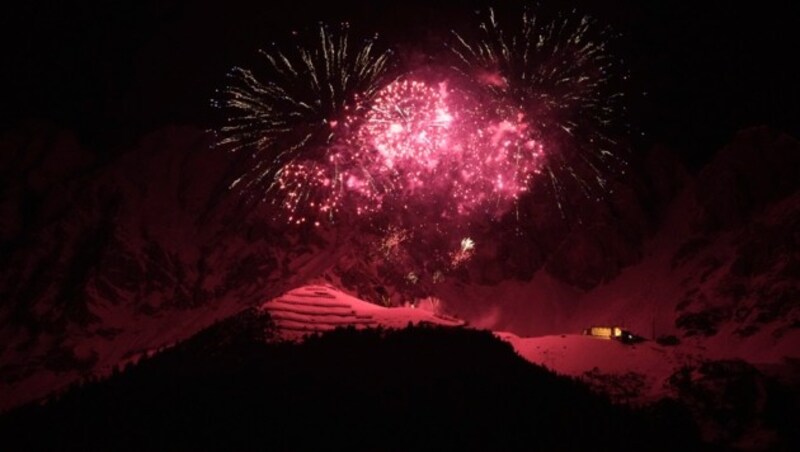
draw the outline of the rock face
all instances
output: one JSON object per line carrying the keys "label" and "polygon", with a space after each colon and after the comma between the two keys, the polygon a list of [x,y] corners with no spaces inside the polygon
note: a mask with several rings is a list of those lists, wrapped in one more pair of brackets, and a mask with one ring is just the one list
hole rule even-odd
{"label": "rock face", "polygon": [[705,212],[704,225],[707,229],[727,228],[744,224],[749,220],[752,213],[763,209],[768,204],[797,192],[800,187],[800,149],[797,141],[793,138],[765,127],[745,130],[737,134],[731,142],[720,151],[709,165],[701,171],[697,178],[697,197]]}
{"label": "rock face", "polygon": [[771,205],[739,227],[731,229],[725,235],[700,234],[685,242],[672,259],[676,268],[687,267],[697,270],[683,284],[688,288],[676,306],[677,318],[674,324],[687,335],[715,336],[719,331],[724,330],[741,338],[746,338],[765,330],[777,339],[800,328],[800,241],[797,234],[800,229],[800,192]]}
{"label": "rock face", "polygon": [[686,290],[675,306],[676,313],[675,326],[686,335],[711,337],[720,332],[742,338],[768,333],[777,340],[788,334],[796,334],[800,323],[800,272],[800,242],[797,232],[800,228],[800,143],[790,137],[765,128],[755,128],[740,132],[731,143],[722,149],[710,164],[699,173],[689,194],[694,203],[694,208],[683,208],[684,212],[695,211],[690,227],[671,260],[671,270],[678,272],[687,268],[692,270],[681,283]]}

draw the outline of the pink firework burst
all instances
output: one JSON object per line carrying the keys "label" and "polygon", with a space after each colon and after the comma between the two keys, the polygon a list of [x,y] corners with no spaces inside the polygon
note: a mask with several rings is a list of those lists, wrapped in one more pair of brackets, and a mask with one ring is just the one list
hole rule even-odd
{"label": "pink firework burst", "polygon": [[462,176],[458,181],[458,191],[462,210],[476,210],[479,206],[488,213],[497,215],[505,212],[511,204],[534,185],[534,179],[541,171],[545,157],[543,144],[533,133],[528,126],[523,113],[514,111],[495,117],[486,117],[480,109],[476,109],[472,120],[474,125],[470,138],[469,155],[463,161],[461,166]]}
{"label": "pink firework burst", "polygon": [[312,160],[295,161],[283,166],[276,175],[275,182],[270,188],[278,191],[281,210],[290,224],[301,225],[309,223],[319,227],[321,221],[334,218],[344,210],[359,216],[377,211],[382,205],[383,189],[378,185],[382,182],[375,179],[364,164],[363,152],[346,144],[334,144],[327,147],[324,159],[320,161]]}
{"label": "pink firework burst", "polygon": [[424,212],[425,223],[468,219],[475,214],[498,216],[506,212],[521,195],[533,186],[535,176],[540,173],[545,158],[543,146],[530,128],[524,113],[511,108],[489,114],[465,92],[449,88],[446,82],[433,83],[405,77],[386,85],[367,106],[345,117],[341,123],[332,121],[328,125],[344,138],[323,148],[320,159],[295,160],[283,166],[278,172],[271,188],[282,195],[277,197],[289,223],[319,225],[320,220],[331,219],[344,212],[358,216],[376,213],[385,208],[392,212],[408,210],[418,216]]}
{"label": "pink firework burst", "polygon": [[435,169],[441,161],[450,155],[459,144],[452,139],[457,132],[453,128],[454,117],[448,102],[448,93],[445,82],[434,87],[417,80],[400,80],[392,83],[380,91],[367,115],[363,126],[359,132],[359,138],[363,144],[377,151],[377,159],[375,163],[389,171],[413,168]]}
{"label": "pink firework burst", "polygon": [[450,89],[446,82],[430,83],[413,79],[401,79],[390,84],[378,92],[357,133],[353,145],[368,158],[365,163],[370,173],[386,181],[385,185],[402,205],[426,203],[435,205],[442,216],[461,217],[476,213],[502,214],[524,192],[530,188],[533,176],[539,172],[544,155],[542,145],[532,136],[522,113],[490,118],[483,114],[481,106],[462,91]]}

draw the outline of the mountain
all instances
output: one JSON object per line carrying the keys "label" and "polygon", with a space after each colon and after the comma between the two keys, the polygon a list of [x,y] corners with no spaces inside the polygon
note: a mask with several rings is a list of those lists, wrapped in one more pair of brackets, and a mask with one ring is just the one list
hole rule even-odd
{"label": "mountain", "polygon": [[[465,284],[462,280],[443,285],[436,291],[446,310],[479,326],[529,336],[569,332],[576,333],[593,324],[618,324],[649,338],[674,335],[707,348],[709,353],[721,358],[737,357],[756,362],[773,363],[800,358],[800,272],[800,244],[796,231],[800,230],[800,142],[764,127],[742,131],[698,175],[690,176],[658,148],[650,155],[650,192],[646,196],[665,206],[654,218],[653,232],[644,236],[635,261],[623,266],[617,264],[616,248],[608,246],[602,234],[593,235],[589,231],[615,226],[607,223],[577,229],[563,245],[570,248],[581,246],[582,252],[557,252],[527,280],[516,279],[507,274],[498,284]],[[573,268],[588,276],[585,284],[572,284],[550,268]],[[612,259],[611,276],[596,279],[594,267],[603,267]]]}
{"label": "mountain", "polygon": [[[456,317],[474,326],[526,337],[577,333],[594,324],[620,324],[644,337],[671,338],[713,360],[741,359],[764,366],[784,365],[799,358],[797,292],[800,147],[795,139],[766,127],[741,131],[700,171],[688,171],[667,147],[659,147],[634,159],[626,175],[611,180],[607,194],[598,200],[577,197],[561,212],[545,192],[535,192],[521,203],[519,217],[480,225],[474,230],[475,255],[462,266],[438,279],[413,259],[398,264],[373,251],[381,236],[356,230],[322,231],[292,229],[271,218],[269,203],[251,203],[227,187],[247,163],[247,158],[210,147],[210,136],[195,127],[171,127],[151,133],[134,145],[102,150],[85,148],[70,132],[35,124],[17,127],[0,140],[0,410],[34,400],[78,380],[111,373],[113,368],[190,338],[205,327],[310,283],[330,285],[364,301],[399,306],[430,305],[440,317],[418,310],[408,320],[437,322]],[[299,320],[302,328],[337,324],[330,317],[351,315],[352,306],[329,306],[324,313],[302,308],[295,295],[289,295],[283,320]],[[365,323],[378,320],[377,307]],[[424,243],[411,251],[424,256]]]}
{"label": "mountain", "polygon": [[265,342],[258,338],[257,325],[265,326],[264,317],[253,310],[215,324],[189,339],[104,380],[75,387],[45,404],[28,406],[0,417],[0,433],[6,439],[3,450],[108,450],[176,449],[295,450],[330,448],[354,450],[399,450],[444,448],[581,450],[609,443],[619,450],[655,450],[696,449],[703,446],[686,410],[669,402],[641,409],[615,405],[574,380],[554,374],[521,359],[510,346],[485,331],[423,325],[394,330],[343,328],[302,342]]}
{"label": "mountain", "polygon": [[42,125],[27,125],[0,139],[1,170],[0,279],[0,409],[45,395],[53,389],[90,374],[108,373],[114,366],[135,355],[163,347],[186,338],[214,322],[275,296],[317,274],[331,257],[323,240],[306,240],[278,228],[263,216],[244,214],[227,190],[227,174],[235,168],[236,160],[227,153],[211,148],[208,133],[191,127],[176,127],[154,132],[128,151],[105,153],[83,149],[72,134]]}

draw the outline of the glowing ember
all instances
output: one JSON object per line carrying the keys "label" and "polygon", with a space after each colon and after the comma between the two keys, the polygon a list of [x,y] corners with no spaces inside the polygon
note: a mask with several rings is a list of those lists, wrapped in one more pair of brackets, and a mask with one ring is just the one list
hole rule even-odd
{"label": "glowing ember", "polygon": [[474,255],[475,251],[475,242],[471,238],[467,237],[462,239],[460,245],[460,249],[459,249],[451,254],[451,267],[456,268],[464,264]]}

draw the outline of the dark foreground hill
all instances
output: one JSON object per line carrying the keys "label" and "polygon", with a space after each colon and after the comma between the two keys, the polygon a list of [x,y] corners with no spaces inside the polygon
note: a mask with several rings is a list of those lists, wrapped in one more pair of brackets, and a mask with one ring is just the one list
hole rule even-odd
{"label": "dark foreground hill", "polygon": [[243,316],[209,328],[192,339],[99,382],[86,383],[45,404],[24,407],[0,417],[0,437],[5,438],[3,450],[63,449],[72,450],[256,449],[267,450],[333,448],[381,450],[444,449],[523,450],[586,450],[592,448],[624,450],[695,450],[700,443],[688,412],[668,402],[641,411],[613,405],[577,382],[528,363],[489,332],[412,326],[402,330],[340,330],[297,344],[267,344],[261,338],[260,320]]}

